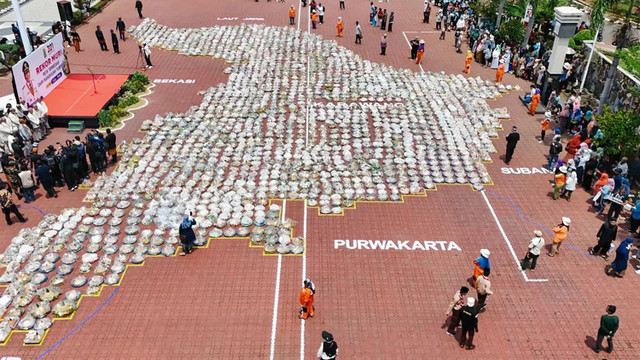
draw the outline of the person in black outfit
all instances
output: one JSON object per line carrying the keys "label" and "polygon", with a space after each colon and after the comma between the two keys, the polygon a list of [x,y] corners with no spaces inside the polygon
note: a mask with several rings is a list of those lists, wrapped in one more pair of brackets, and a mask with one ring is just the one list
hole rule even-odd
{"label": "person in black outfit", "polygon": [[112,133],[110,129],[107,129],[106,132],[107,134],[105,138],[105,143],[107,150],[108,154],[112,156],[111,160],[112,164],[117,162],[117,155],[116,138],[116,134]]}
{"label": "person in black outfit", "polygon": [[116,23],[116,29],[118,30],[120,39],[124,42],[126,39],[125,35],[126,27],[125,23],[124,22],[121,17],[119,17],[117,22]]}
{"label": "person in black outfit", "polygon": [[111,35],[111,39],[113,48],[114,49],[114,53],[119,54],[119,45],[118,38],[116,34],[112,28],[110,31]]}
{"label": "person in black outfit", "polygon": [[192,252],[193,252],[193,245],[196,239],[196,237],[192,227],[196,224],[196,220],[191,218],[192,214],[185,214],[179,228],[179,236],[183,252],[179,255],[183,256]]}
{"label": "person in black outfit", "polygon": [[616,239],[617,233],[618,228],[616,224],[616,220],[611,219],[603,223],[599,230],[597,234],[598,242],[596,246],[589,250],[590,255],[599,255],[606,260],[608,259],[607,253],[609,250],[612,242]]}
{"label": "person in black outfit", "polygon": [[475,308],[475,299],[472,297],[468,297],[466,305],[462,307],[460,316],[462,327],[462,331],[459,343],[461,348],[466,346],[466,350],[471,350],[475,348],[475,345],[473,345],[473,340],[475,332],[478,332],[478,314]]}
{"label": "person in black outfit", "polygon": [[51,170],[49,166],[42,162],[38,162],[37,166],[35,170],[35,174],[37,178],[38,183],[41,184],[47,193],[46,198],[56,197],[57,198],[58,196],[55,190],[53,177],[51,175]]}
{"label": "person in black outfit", "polygon": [[98,40],[102,51],[108,51],[108,50],[104,36],[102,31],[100,28],[100,26],[97,26],[96,29],[95,33],[97,40]]}
{"label": "person in black outfit", "polygon": [[587,191],[591,190],[596,168],[598,163],[596,154],[592,154],[591,158],[586,163],[584,168],[584,172],[582,181],[582,185]]}
{"label": "person in black outfit", "polygon": [[52,144],[46,149],[44,150],[44,154],[45,162],[49,167],[51,171],[51,175],[53,178],[55,187],[63,187],[63,180],[61,170],[60,158],[57,154]]}
{"label": "person in black outfit", "polygon": [[509,134],[506,138],[507,143],[506,148],[505,162],[508,166],[511,160],[518,141],[520,140],[520,136],[518,132],[517,131],[517,127],[513,125],[511,134]]}
{"label": "person in black outfit", "polygon": [[319,349],[316,356],[320,359],[336,359],[338,352],[338,346],[334,339],[332,334],[326,331],[322,331],[322,337],[324,341],[321,344]]}
{"label": "person in black outfit", "polygon": [[60,163],[60,167],[65,181],[69,190],[74,191],[77,187],[77,181],[76,174],[74,168],[74,161],[77,165],[77,150],[75,152],[68,148],[64,148],[61,158]]}
{"label": "person in black outfit", "polygon": [[412,60],[416,60],[417,58],[417,54],[419,46],[419,40],[417,36],[410,42],[411,46],[411,55],[410,59]]}
{"label": "person in black outfit", "polygon": [[143,5],[141,1],[142,0],[136,0],[135,5],[135,7],[139,16],[140,20],[141,19],[143,18],[142,11]]}

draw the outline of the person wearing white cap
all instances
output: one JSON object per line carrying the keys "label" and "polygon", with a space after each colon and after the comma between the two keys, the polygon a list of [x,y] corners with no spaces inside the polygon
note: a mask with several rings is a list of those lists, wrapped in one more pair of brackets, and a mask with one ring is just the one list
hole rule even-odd
{"label": "person wearing white cap", "polygon": [[521,269],[525,272],[528,268],[533,272],[537,264],[537,260],[545,243],[542,232],[539,230],[534,230],[534,237],[530,241],[528,247],[528,251],[521,263]]}
{"label": "person wearing white cap", "polygon": [[491,265],[489,260],[490,252],[488,249],[481,249],[480,252],[481,256],[474,260],[474,271],[473,273],[474,287],[477,287],[477,279],[483,274],[486,269],[490,269]]}
{"label": "person wearing white cap", "polygon": [[571,219],[567,217],[562,217],[562,222],[553,229],[554,235],[553,242],[551,250],[547,255],[551,257],[555,256],[555,255],[559,254],[559,247],[561,246],[562,242],[566,240],[569,231],[569,227],[571,223]]}
{"label": "person wearing white cap", "polygon": [[552,115],[550,111],[546,111],[545,114],[545,118],[540,122],[541,124],[541,129],[540,138],[539,142],[541,143],[545,141],[544,140],[546,134],[546,130],[548,130],[550,123],[551,117]]}
{"label": "person wearing white cap", "polygon": [[461,348],[466,346],[466,350],[471,350],[475,348],[475,345],[473,345],[473,340],[475,332],[478,332],[478,313],[475,307],[475,298],[471,297],[468,297],[466,306],[462,307],[461,314],[462,331],[459,344]]}
{"label": "person wearing white cap", "polygon": [[502,83],[503,76],[505,71],[505,63],[504,59],[500,59],[497,68],[496,72],[495,81],[498,83]]}

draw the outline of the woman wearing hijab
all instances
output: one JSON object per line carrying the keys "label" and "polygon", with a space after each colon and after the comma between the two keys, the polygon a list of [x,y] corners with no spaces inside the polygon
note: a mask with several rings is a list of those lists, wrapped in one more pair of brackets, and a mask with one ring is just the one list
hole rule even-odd
{"label": "woman wearing hijab", "polygon": [[467,74],[470,74],[470,67],[473,60],[473,55],[471,50],[467,50],[467,54],[465,60],[465,68],[464,72]]}
{"label": "woman wearing hijab", "polygon": [[532,97],[529,109],[529,114],[534,116],[537,108],[537,106],[540,100],[540,90],[536,88],[535,93]]}
{"label": "woman wearing hijab", "polygon": [[580,145],[580,147],[576,153],[575,159],[577,168],[577,175],[578,183],[582,181],[586,164],[590,160],[591,156],[591,151],[586,143],[582,142]]}
{"label": "woman wearing hijab", "polygon": [[190,214],[184,214],[182,222],[179,229],[179,236],[183,251],[184,252],[179,255],[183,256],[192,252],[193,246],[194,241],[195,243],[195,234],[192,228],[196,223],[195,219],[190,219]]}
{"label": "woman wearing hijab", "polygon": [[597,157],[595,153],[590,153],[590,159],[586,163],[584,167],[583,176],[581,184],[587,190],[591,189],[591,187],[597,165]]}
{"label": "woman wearing hijab", "polygon": [[627,268],[628,264],[630,250],[633,245],[633,239],[629,237],[622,242],[621,242],[616,251],[616,256],[610,267],[607,271],[607,274],[611,275],[612,271],[617,277],[623,277],[624,273]]}
{"label": "woman wearing hijab", "polygon": [[613,179],[608,179],[606,185],[602,187],[598,193],[594,197],[594,204],[598,209],[598,215],[602,214],[608,202],[607,198],[613,193],[614,189],[615,183]]}
{"label": "woman wearing hijab", "polygon": [[570,159],[574,158],[575,155],[580,145],[580,135],[576,133],[567,144],[566,149],[567,153],[563,160],[566,162]]}
{"label": "woman wearing hijab", "polygon": [[496,69],[498,68],[501,52],[501,49],[499,44],[498,46],[496,46],[492,53],[492,55],[491,60],[492,58],[491,64],[491,68],[495,70]]}
{"label": "woman wearing hijab", "polygon": [[512,71],[511,70],[511,55],[510,48],[507,47],[502,57],[502,60],[504,60],[505,67],[505,71],[508,72]]}

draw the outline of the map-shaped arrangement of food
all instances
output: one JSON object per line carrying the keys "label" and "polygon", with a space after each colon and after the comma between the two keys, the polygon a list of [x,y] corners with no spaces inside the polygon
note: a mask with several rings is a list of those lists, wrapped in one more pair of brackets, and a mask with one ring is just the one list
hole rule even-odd
{"label": "map-shaped arrangement of food", "polygon": [[491,109],[485,101],[508,89],[475,78],[429,73],[416,73],[366,61],[334,41],[287,27],[246,25],[191,29],[171,29],[147,19],[129,32],[143,43],[188,55],[204,55],[225,61],[228,81],[204,91],[202,103],[183,114],[167,114],[143,122],[144,137],[120,146],[121,162],[111,174],[100,176],[86,196],[87,206],[63,211],[60,215],[46,215],[36,227],[22,229],[2,255],[0,262],[5,267],[0,284],[7,286],[0,297],[0,344],[15,330],[25,331],[25,343],[40,343],[54,318],[72,315],[81,296],[98,294],[103,286],[118,284],[128,264],[142,264],[148,256],[174,256],[178,243],[177,228],[185,212],[191,211],[196,220],[197,245],[203,245],[212,237],[248,237],[253,244],[264,246],[264,253],[297,254],[304,252],[304,239],[291,236],[292,221],[280,218],[280,208],[269,199],[304,199],[321,214],[338,214],[358,201],[400,201],[403,195],[419,195],[441,183],[469,184],[478,191],[491,181],[483,164],[495,150],[489,138],[497,136],[500,118],[509,117],[503,109]]}

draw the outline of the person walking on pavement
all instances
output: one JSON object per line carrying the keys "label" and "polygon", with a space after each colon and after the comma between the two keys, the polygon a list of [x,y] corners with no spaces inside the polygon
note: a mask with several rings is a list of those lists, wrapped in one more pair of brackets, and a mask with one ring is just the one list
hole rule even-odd
{"label": "person walking on pavement", "polygon": [[417,51],[417,55],[416,64],[421,64],[422,62],[423,55],[425,50],[425,44],[424,40],[421,39],[419,42],[418,50]]}
{"label": "person walking on pavement", "polygon": [[319,3],[317,10],[319,18],[319,22],[320,24],[324,24],[325,7],[321,4],[323,3]]}
{"label": "person walking on pavement", "polygon": [[126,27],[125,23],[124,22],[121,17],[119,17],[117,22],[116,23],[116,29],[118,30],[120,39],[124,42],[126,39],[125,35]]}
{"label": "person walking on pavement", "polygon": [[460,317],[462,325],[462,331],[459,344],[461,348],[466,348],[466,350],[472,350],[476,347],[473,345],[473,341],[475,333],[478,332],[478,313],[475,307],[475,298],[471,297],[467,297],[467,305],[462,307]]}
{"label": "person walking on pavement", "polygon": [[355,44],[362,44],[362,31],[360,25],[358,21],[356,21],[355,34],[356,38],[355,40]]}
{"label": "person walking on pavement", "polygon": [[293,5],[292,5],[288,11],[289,19],[289,24],[291,25],[295,25],[295,18],[296,12]]}
{"label": "person walking on pavement", "polygon": [[72,28],[70,35],[71,35],[73,45],[76,52],[78,53],[82,51],[81,48],[81,39],[75,28]]}
{"label": "person walking on pavement", "polygon": [[112,44],[114,51],[114,53],[119,54],[119,48],[118,37],[112,28],[110,31]]}
{"label": "person walking on pavement", "polygon": [[465,66],[464,73],[466,74],[470,74],[470,67],[473,60],[473,54],[471,50],[467,50],[467,54],[465,58]]}
{"label": "person walking on pavement", "polygon": [[571,200],[571,196],[573,192],[576,188],[578,180],[577,179],[577,173],[575,169],[576,168],[569,168],[567,172],[564,188],[562,191],[561,197],[565,197],[568,202]]}
{"label": "person walking on pavement", "polygon": [[608,276],[613,272],[615,276],[619,277],[623,277],[628,266],[629,256],[630,250],[633,245],[633,238],[626,238],[623,242],[622,241],[616,250],[616,256],[614,260],[607,271]]}
{"label": "person walking on pavement", "polygon": [[446,318],[450,316],[448,328],[447,328],[446,332],[448,335],[455,336],[455,332],[460,322],[460,313],[462,308],[467,302],[467,296],[469,291],[469,287],[462,286],[459,291],[456,292],[453,297],[453,300],[450,304],[445,314]]}
{"label": "person walking on pavement", "polygon": [[607,347],[605,351],[610,354],[613,350],[613,343],[612,339],[619,327],[619,318],[614,315],[616,311],[616,306],[612,305],[608,305],[606,309],[606,314],[601,316],[600,322],[600,326],[598,330],[597,335],[596,344],[593,350],[597,353],[601,352],[602,346],[602,342],[605,337],[607,338]]}
{"label": "person walking on pavement", "polygon": [[521,263],[521,269],[525,271],[529,269],[534,272],[537,262],[537,260],[545,243],[542,232],[539,230],[534,230],[534,237],[530,241],[528,247],[528,251]]}
{"label": "person walking on pavement", "polygon": [[550,120],[552,115],[550,111],[546,111],[545,114],[545,118],[540,122],[541,126],[541,130],[539,143],[543,143],[545,138],[546,132],[548,129],[550,124]]}
{"label": "person walking on pavement", "polygon": [[486,305],[485,303],[487,296],[493,294],[493,291],[491,289],[491,282],[489,279],[490,269],[486,269],[483,274],[478,278],[477,283],[477,291],[478,297],[477,310],[482,312]]}
{"label": "person walking on pavement", "polygon": [[429,1],[427,0],[424,1],[423,16],[423,23],[429,24],[429,21],[431,9],[431,5]]}
{"label": "person walking on pavement", "polygon": [[517,131],[517,127],[513,125],[512,130],[512,131],[506,138],[507,143],[506,145],[505,164],[508,166],[511,160],[517,144],[520,139],[520,135]]}
{"label": "person walking on pavement", "polygon": [[143,55],[146,63],[146,68],[153,68],[153,66],[150,59],[151,51],[149,47],[146,43],[143,43],[142,48]]}
{"label": "person walking on pavement", "polygon": [[100,45],[102,51],[108,51],[108,50],[104,36],[104,35],[99,25],[96,28],[95,34],[98,41]]}
{"label": "person walking on pavement", "polygon": [[143,19],[142,11],[143,5],[141,0],[136,0],[135,5],[135,7],[137,11],[138,15],[140,19]]}
{"label": "person walking on pavement", "polygon": [[384,31],[386,31],[387,20],[388,18],[387,11],[388,10],[384,9],[383,14],[380,25],[380,29]]}
{"label": "person walking on pavement", "polygon": [[336,359],[338,352],[338,346],[334,339],[332,334],[326,331],[323,331],[322,334],[323,341],[320,346],[317,353],[317,358],[323,360],[329,360]]}
{"label": "person walking on pavement", "polygon": [[556,201],[559,197],[561,191],[564,187],[567,176],[566,175],[567,171],[567,167],[565,166],[560,166],[560,167],[556,169],[554,176],[554,181],[553,185],[554,189],[552,198]]}
{"label": "person walking on pavement", "polygon": [[388,32],[392,32],[392,29],[394,21],[394,12],[391,12],[389,16],[388,25]]}
{"label": "person walking on pavement", "polygon": [[608,256],[607,254],[610,249],[612,242],[616,239],[618,228],[617,224],[615,219],[610,219],[603,223],[597,233],[598,243],[593,247],[589,251],[590,255],[595,256],[599,255],[606,260],[608,260]]}
{"label": "person walking on pavement", "polygon": [[339,6],[340,10],[345,10],[345,2],[344,0],[340,0],[339,2]]}
{"label": "person walking on pavement", "polygon": [[28,219],[24,217],[18,210],[13,200],[11,190],[5,182],[1,182],[0,185],[0,205],[4,214],[7,225],[12,225],[13,223],[10,216],[11,213],[15,214],[19,221],[23,223],[27,221]]}
{"label": "person walking on pavement", "polygon": [[386,56],[387,40],[387,34],[384,34],[381,39],[380,48],[381,46],[381,51],[380,55]]}
{"label": "person walking on pavement", "polygon": [[[309,317],[313,317],[314,314],[313,309],[313,298],[315,287],[313,283],[307,279],[303,283],[303,287],[300,292],[299,301],[301,308],[299,318],[305,320]],[[313,290],[311,289],[313,285]]]}
{"label": "person walking on pavement", "polygon": [[554,234],[553,243],[550,252],[546,255],[553,257],[559,253],[559,249],[563,241],[565,241],[568,235],[570,223],[571,223],[571,219],[567,217],[562,217],[562,222],[558,225],[552,230]]}
{"label": "person walking on pavement", "polygon": [[318,16],[316,12],[316,10],[312,10],[311,15],[311,19],[312,29],[316,29],[317,24],[318,20]]}
{"label": "person walking on pavement", "polygon": [[549,154],[547,158],[548,162],[547,166],[547,170],[551,171],[557,162],[558,160],[559,154],[562,150],[562,146],[560,142],[561,136],[562,135],[555,135],[549,147]]}
{"label": "person walking on pavement", "polygon": [[343,37],[343,32],[344,26],[342,21],[342,17],[338,17],[337,26],[336,24],[337,33],[336,37]]}
{"label": "person walking on pavement", "polygon": [[420,43],[420,42],[417,36],[410,42],[411,48],[410,60],[416,60],[417,58],[417,54]]}
{"label": "person walking on pavement", "polygon": [[480,257],[474,260],[474,270],[472,278],[473,278],[473,284],[477,289],[477,280],[486,270],[491,268],[489,257],[491,252],[487,249],[480,249]]}

